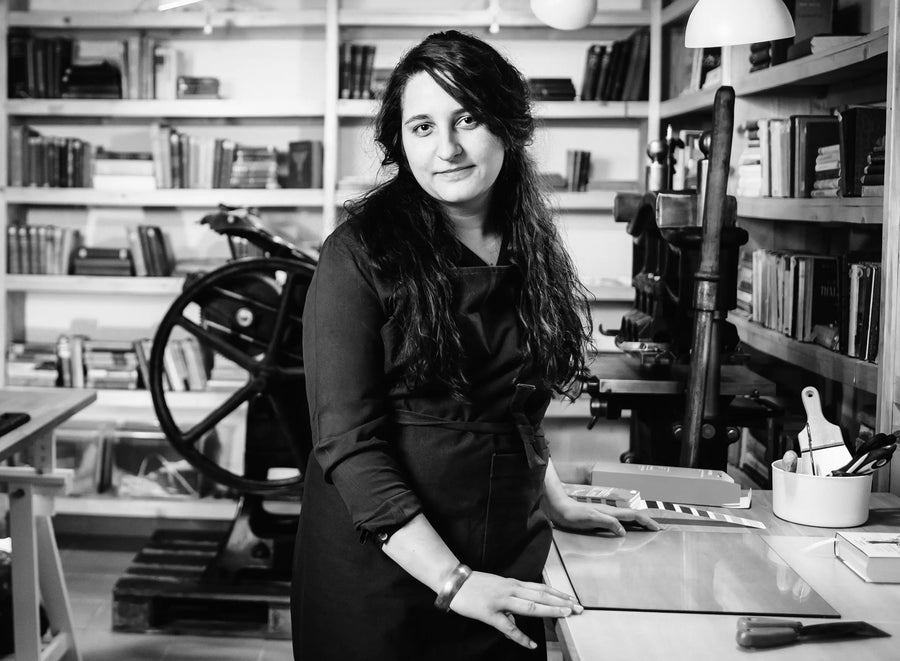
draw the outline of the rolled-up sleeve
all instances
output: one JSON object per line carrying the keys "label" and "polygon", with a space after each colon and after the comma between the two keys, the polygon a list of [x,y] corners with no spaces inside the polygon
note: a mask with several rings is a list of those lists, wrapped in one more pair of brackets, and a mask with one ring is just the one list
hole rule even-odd
{"label": "rolled-up sleeve", "polygon": [[395,459],[387,435],[391,426],[384,369],[384,348],[381,332],[386,316],[363,251],[349,230],[340,227],[325,243],[306,300],[303,316],[303,351],[312,430],[314,456],[321,466],[327,482],[334,484],[343,500],[357,529],[372,533],[401,526],[422,510],[419,500],[406,483],[402,468]]}

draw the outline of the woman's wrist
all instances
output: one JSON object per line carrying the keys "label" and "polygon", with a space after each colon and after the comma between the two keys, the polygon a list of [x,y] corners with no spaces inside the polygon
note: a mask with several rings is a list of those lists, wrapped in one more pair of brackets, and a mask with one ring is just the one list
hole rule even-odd
{"label": "woman's wrist", "polygon": [[438,591],[434,604],[437,609],[443,611],[449,611],[451,602],[464,584],[472,574],[472,570],[466,564],[458,563],[445,577]]}

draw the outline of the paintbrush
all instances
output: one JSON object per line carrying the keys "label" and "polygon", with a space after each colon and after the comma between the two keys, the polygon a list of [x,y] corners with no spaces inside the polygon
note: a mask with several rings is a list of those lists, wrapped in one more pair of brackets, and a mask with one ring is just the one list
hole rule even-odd
{"label": "paintbrush", "polygon": [[807,416],[807,425],[798,433],[798,438],[802,456],[808,457],[812,468],[813,475],[828,475],[831,471],[846,465],[853,457],[845,444],[840,427],[829,422],[824,416],[818,391],[813,387],[805,387],[800,394]]}

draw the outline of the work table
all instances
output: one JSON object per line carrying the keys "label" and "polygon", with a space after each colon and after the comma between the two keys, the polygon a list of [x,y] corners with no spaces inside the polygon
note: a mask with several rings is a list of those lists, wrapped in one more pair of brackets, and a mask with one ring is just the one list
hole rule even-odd
{"label": "work table", "polygon": [[[806,642],[762,650],[743,650],[735,641],[737,614],[721,614],[620,610],[585,610],[582,614],[557,621],[557,633],[567,661],[678,659],[714,659],[743,658],[747,653],[770,660],[843,659],[882,661],[900,657],[900,584],[867,584],[834,557],[830,542],[836,530],[798,525],[779,519],[772,514],[771,491],[753,491],[751,508],[743,510],[707,508],[761,521],[767,529],[759,530],[697,519],[669,511],[650,510],[652,516],[669,530],[755,535],[763,536],[773,551],[840,614],[841,620],[797,617],[806,624],[840,621],[864,620],[891,634],[889,638],[858,639],[835,642]],[[857,531],[900,532],[900,497],[886,493],[872,493],[870,501],[870,515],[866,525],[851,529]],[[548,585],[570,593],[575,593],[555,545],[551,548],[544,574]],[[730,585],[725,575],[719,588],[740,591],[740,585]],[[614,539],[597,535],[598,550]],[[661,590],[678,590],[677,579],[672,579],[674,584],[657,586]],[[655,534],[641,531],[629,531],[628,535]]]}

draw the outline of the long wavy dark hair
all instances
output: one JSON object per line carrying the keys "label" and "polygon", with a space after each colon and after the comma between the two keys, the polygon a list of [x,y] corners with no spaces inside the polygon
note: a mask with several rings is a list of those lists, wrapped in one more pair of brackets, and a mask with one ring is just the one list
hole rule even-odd
{"label": "long wavy dark hair", "polygon": [[510,260],[520,273],[523,283],[517,310],[525,341],[525,351],[546,385],[566,393],[584,369],[585,350],[590,341],[590,317],[584,290],[557,233],[545,193],[527,150],[535,130],[528,84],[520,72],[491,46],[474,36],[453,30],[432,34],[405,54],[388,80],[375,122],[375,137],[383,153],[382,168],[395,168],[394,176],[363,197],[345,205],[350,218],[359,216],[359,233],[379,275],[395,285],[391,302],[395,324],[403,330],[397,357],[409,387],[442,384],[456,396],[464,397],[467,384],[463,371],[465,357],[451,302],[453,263],[462,251],[451,222],[438,202],[422,191],[407,163],[402,144],[402,97],[408,80],[417,73],[426,72],[469,113],[497,136],[505,147],[504,162],[493,189],[488,217],[492,227],[504,235]]}

